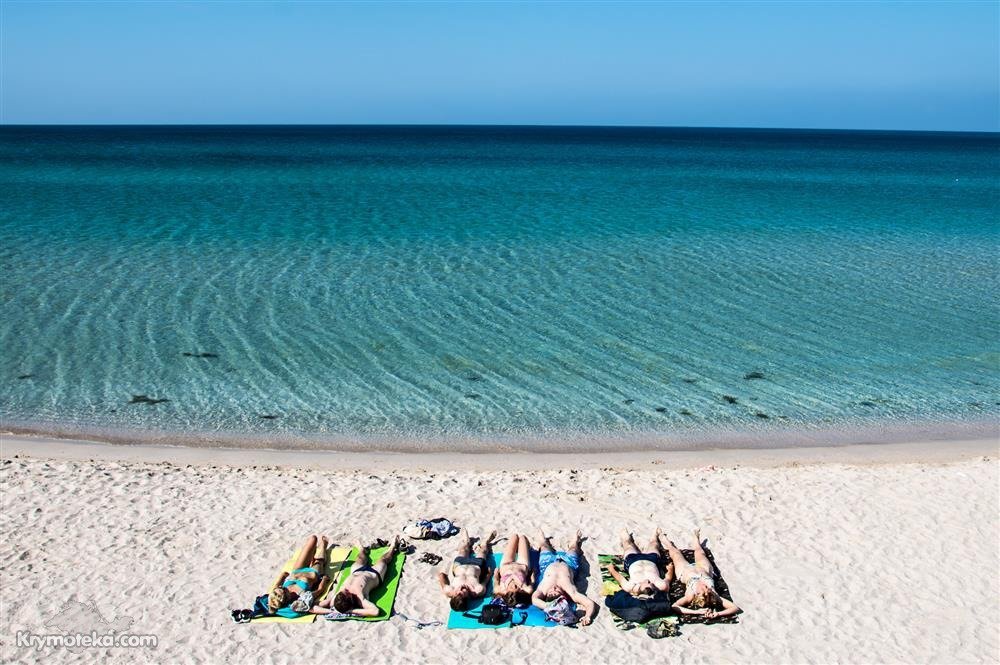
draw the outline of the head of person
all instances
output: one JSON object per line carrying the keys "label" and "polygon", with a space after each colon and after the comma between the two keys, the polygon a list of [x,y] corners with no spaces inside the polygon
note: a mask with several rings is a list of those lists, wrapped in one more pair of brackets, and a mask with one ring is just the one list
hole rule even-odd
{"label": "head of person", "polygon": [[649,599],[653,597],[657,590],[651,581],[647,580],[638,584],[633,593],[634,596],[640,599]]}
{"label": "head of person", "polygon": [[721,608],[721,600],[717,593],[707,586],[699,583],[694,590],[692,599],[689,605],[690,609],[700,609],[704,608],[711,609],[717,609]]}
{"label": "head of person", "polygon": [[471,597],[471,592],[467,587],[463,586],[451,597],[450,602],[451,609],[457,612],[463,612],[467,610],[469,605],[469,601]]}
{"label": "head of person", "polygon": [[334,598],[333,603],[334,609],[342,614],[346,614],[361,607],[360,599],[353,593],[349,591],[340,591]]}
{"label": "head of person", "polygon": [[275,587],[268,593],[267,605],[269,613],[273,614],[286,605],[290,600],[289,595],[285,588],[279,587]]}

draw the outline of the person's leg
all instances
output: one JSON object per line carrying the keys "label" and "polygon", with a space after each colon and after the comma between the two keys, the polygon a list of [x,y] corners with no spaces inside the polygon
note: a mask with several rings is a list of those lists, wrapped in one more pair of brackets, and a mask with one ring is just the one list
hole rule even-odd
{"label": "person's leg", "polygon": [[305,541],[292,565],[292,570],[303,568],[307,566],[312,557],[317,544],[317,535],[312,535]]}
{"label": "person's leg", "polygon": [[661,533],[659,527],[643,553],[649,554],[655,554],[658,556],[662,555],[662,550],[660,544],[660,537]]}
{"label": "person's leg", "polygon": [[395,557],[398,551],[399,539],[397,535],[392,544],[386,552],[382,554],[378,561],[372,566],[379,575],[380,579],[384,584],[387,572]]}
{"label": "person's leg", "polygon": [[711,562],[708,558],[702,546],[700,535],[700,529],[695,529],[693,533],[693,540],[692,545],[695,555],[695,563],[696,567],[706,574],[713,575],[713,566]]}
{"label": "person's leg", "polygon": [[360,544],[360,542],[356,542],[355,546],[358,550],[358,554],[356,560],[350,569],[352,574],[362,567],[370,566],[370,559],[368,549]]}
{"label": "person's leg", "polygon": [[575,534],[574,538],[567,549],[567,553],[575,556],[579,558],[582,552],[581,545],[583,538],[582,531],[578,529]]}
{"label": "person's leg", "polygon": [[517,558],[520,536],[516,533],[511,535],[505,548],[502,556],[500,566],[516,561]]}
{"label": "person's leg", "polygon": [[675,573],[683,582],[685,579],[685,571],[688,564],[682,553],[676,547],[673,542],[665,538],[661,538],[661,544],[663,544],[665,549],[668,554],[675,569]]}
{"label": "person's leg", "polygon": [[471,550],[471,541],[467,529],[463,528],[461,532],[462,534],[462,539],[459,544],[458,557],[468,557]]}
{"label": "person's leg", "polygon": [[638,549],[636,545],[632,534],[625,530],[621,531],[621,545],[623,552],[623,556],[626,557],[631,554],[638,553]]}
{"label": "person's leg", "polygon": [[491,562],[488,556],[491,552],[492,543],[496,536],[496,532],[493,530],[487,538],[478,540],[475,550],[475,556],[485,559],[488,566]]}
{"label": "person's leg", "polygon": [[327,557],[328,541],[326,536],[321,536],[317,545],[311,561],[309,565],[318,571],[317,580],[326,574],[326,561]]}
{"label": "person's leg", "polygon": [[539,533],[540,543],[539,547],[540,551],[554,552],[555,550],[549,538],[545,534],[543,530],[539,529]]}
{"label": "person's leg", "polygon": [[530,567],[530,543],[526,535],[522,534],[519,537],[517,557],[517,562]]}

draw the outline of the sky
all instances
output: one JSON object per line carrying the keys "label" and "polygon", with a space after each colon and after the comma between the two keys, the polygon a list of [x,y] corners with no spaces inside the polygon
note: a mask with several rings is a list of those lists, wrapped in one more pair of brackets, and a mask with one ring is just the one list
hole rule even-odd
{"label": "sky", "polygon": [[977,2],[562,2],[540,3],[502,2],[117,2],[0,0],[0,122],[7,124],[246,124],[511,124],[841,128],[1000,131],[1000,1]]}

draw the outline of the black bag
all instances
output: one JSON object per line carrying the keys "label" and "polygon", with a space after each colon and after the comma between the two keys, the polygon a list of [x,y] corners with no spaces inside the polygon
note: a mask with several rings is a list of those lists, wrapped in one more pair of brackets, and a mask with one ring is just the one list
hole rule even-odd
{"label": "black bag", "polygon": [[486,625],[500,625],[508,622],[511,618],[511,610],[504,605],[492,603],[483,606],[479,614],[468,612],[463,613],[465,617],[476,619],[480,623]]}
{"label": "black bag", "polygon": [[672,607],[666,594],[658,593],[649,599],[638,599],[621,590],[605,599],[605,604],[612,613],[624,620],[635,623],[643,623],[653,618],[665,616],[671,613]]}

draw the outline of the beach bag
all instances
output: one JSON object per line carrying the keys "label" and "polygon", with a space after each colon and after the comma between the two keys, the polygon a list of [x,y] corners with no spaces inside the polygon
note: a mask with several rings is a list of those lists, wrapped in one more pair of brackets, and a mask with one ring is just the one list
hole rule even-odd
{"label": "beach bag", "polygon": [[483,606],[479,613],[465,612],[463,616],[476,619],[480,624],[489,625],[501,625],[511,620],[512,616],[512,612],[501,599],[495,598],[488,604]]}
{"label": "beach bag", "polygon": [[430,520],[418,520],[406,526],[402,529],[404,535],[409,538],[421,540],[426,539],[432,539],[436,540],[454,535],[458,533],[459,529],[453,525],[451,521],[445,518],[438,518]]}
{"label": "beach bag", "polygon": [[574,603],[565,597],[561,597],[548,605],[545,609],[546,620],[565,626],[570,626],[575,624],[579,621]]}
{"label": "beach bag", "polygon": [[613,594],[605,599],[605,604],[611,612],[623,620],[634,623],[643,623],[653,618],[668,615],[672,609],[668,598],[660,592],[649,599],[639,599],[632,596],[622,589]]}

